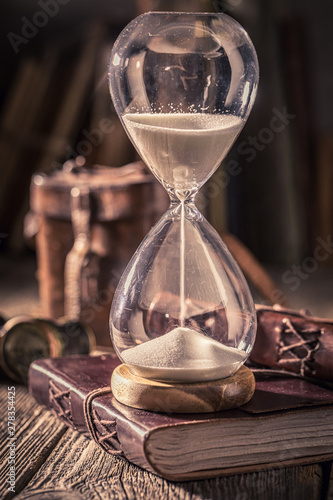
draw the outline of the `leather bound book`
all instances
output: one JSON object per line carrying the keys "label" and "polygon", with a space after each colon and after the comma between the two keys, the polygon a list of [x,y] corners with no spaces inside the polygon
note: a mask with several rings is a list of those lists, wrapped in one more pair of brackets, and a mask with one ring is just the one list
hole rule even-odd
{"label": "leather bound book", "polygon": [[286,370],[302,376],[313,378],[319,381],[333,382],[333,319],[315,317],[305,310],[299,311],[284,308],[278,305],[271,307],[257,304],[257,331],[255,343],[250,355],[252,362],[277,370]]}
{"label": "leather bound book", "polygon": [[222,412],[199,414],[165,414],[160,402],[156,401],[156,413],[128,407],[115,400],[110,391],[110,380],[113,369],[121,362],[112,354],[93,357],[83,356],[38,360],[31,365],[29,375],[29,388],[38,403],[45,405],[69,426],[91,437],[106,451],[120,456],[147,470],[170,480],[188,480],[300,464],[313,463],[333,458],[333,391],[295,378],[272,377],[257,381],[255,393],[250,402],[240,408]]}

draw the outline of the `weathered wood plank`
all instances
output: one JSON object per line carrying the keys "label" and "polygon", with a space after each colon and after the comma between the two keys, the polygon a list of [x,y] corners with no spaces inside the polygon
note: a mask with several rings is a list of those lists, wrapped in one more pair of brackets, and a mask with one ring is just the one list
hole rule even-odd
{"label": "weathered wood plank", "polygon": [[[313,465],[268,471],[199,481],[171,483],[139,468],[120,458],[111,456],[102,451],[95,443],[74,431],[69,430],[61,440],[20,496],[20,500],[33,491],[50,491],[75,492],[80,495],[81,500],[107,500],[148,499],[155,498],[176,500],[235,499],[245,499],[294,500],[309,499],[313,500],[320,499],[322,480],[321,465]],[[65,499],[67,493],[63,493]]]}
{"label": "weathered wood plank", "polygon": [[[25,387],[8,382],[9,384],[0,384],[0,410],[1,414],[0,425],[0,462],[2,466],[0,470],[0,498],[7,500],[13,497],[14,493],[8,490],[10,484],[8,483],[10,467],[14,467],[15,477],[15,495],[22,489],[30,480],[60,439],[67,429],[58,419],[38,405],[30,395]],[[12,417],[12,413],[8,415],[8,389],[11,385],[15,387],[15,420],[10,420],[15,426],[14,440],[10,440],[9,428],[8,423],[8,416]],[[9,443],[14,443],[10,453]]]}
{"label": "weathered wood plank", "polygon": [[333,500],[333,467],[331,463],[330,474],[329,483],[328,488],[327,495],[325,500]]}

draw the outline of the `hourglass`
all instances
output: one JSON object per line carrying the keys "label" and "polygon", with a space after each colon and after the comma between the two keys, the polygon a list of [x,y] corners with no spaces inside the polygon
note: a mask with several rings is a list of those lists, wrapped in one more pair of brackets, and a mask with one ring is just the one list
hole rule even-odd
{"label": "hourglass", "polygon": [[114,296],[110,316],[111,337],[115,350],[123,364],[114,371],[111,383],[115,398],[130,406],[160,411],[210,411],[238,406],[251,398],[254,388],[253,375],[244,365],[254,342],[256,327],[256,317],[252,297],[241,271],[220,237],[195,206],[196,194],[222,162],[244,125],[254,102],[258,81],[258,63],[253,45],[244,29],[226,14],[150,12],[139,16],[123,30],[113,47],[109,69],[110,91],[115,108],[129,137],[146,164],[170,195],[170,207],[158,223],[151,229],[126,268]]}

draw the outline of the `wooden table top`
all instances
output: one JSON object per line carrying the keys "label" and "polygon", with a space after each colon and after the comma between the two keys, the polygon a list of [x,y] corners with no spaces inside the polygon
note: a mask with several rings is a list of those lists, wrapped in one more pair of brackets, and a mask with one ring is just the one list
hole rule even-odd
{"label": "wooden table top", "polygon": [[[3,379],[0,388],[1,427],[0,472],[0,499],[7,500],[12,498],[23,499],[63,500],[160,499],[194,500],[209,499],[233,500],[237,499],[270,500],[296,500],[301,499],[312,500],[333,499],[333,474],[330,462],[312,465],[292,467],[197,481],[172,483],[142,469],[121,458],[109,455],[98,447],[95,443],[79,433],[68,428],[47,410],[36,404],[25,387]],[[8,394],[15,391],[15,415],[8,413]],[[9,480],[14,478],[15,473],[15,493],[9,490],[10,485]],[[14,432],[15,440],[10,440],[9,430]],[[8,414],[16,420],[8,419]],[[15,427],[7,425],[13,423]]]}

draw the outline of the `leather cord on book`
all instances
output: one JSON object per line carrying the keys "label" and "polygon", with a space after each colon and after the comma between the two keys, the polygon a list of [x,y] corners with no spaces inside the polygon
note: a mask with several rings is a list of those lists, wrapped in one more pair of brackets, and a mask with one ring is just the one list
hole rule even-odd
{"label": "leather cord on book", "polygon": [[[110,432],[107,428],[111,426],[116,426],[116,420],[100,420],[92,406],[94,398],[106,395],[112,393],[110,386],[104,388],[99,388],[92,391],[85,397],[83,404],[84,415],[87,429],[89,432],[90,436],[102,449],[110,454],[120,456],[124,456],[120,443],[118,439],[116,430]],[[97,425],[102,426],[106,433],[107,434],[99,434],[97,430]],[[107,442],[108,440],[112,440],[112,445]],[[119,446],[119,449],[113,447],[114,445]]]}
{"label": "leather cord on book", "polygon": [[62,390],[51,380],[49,380],[49,399],[51,407],[56,413],[58,417],[68,423],[73,424],[72,416],[70,406],[70,390]]}

